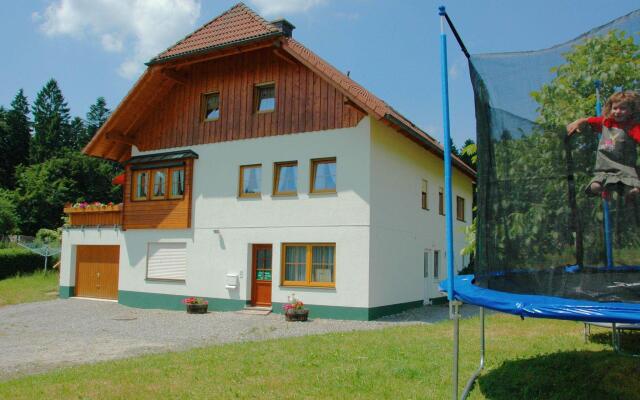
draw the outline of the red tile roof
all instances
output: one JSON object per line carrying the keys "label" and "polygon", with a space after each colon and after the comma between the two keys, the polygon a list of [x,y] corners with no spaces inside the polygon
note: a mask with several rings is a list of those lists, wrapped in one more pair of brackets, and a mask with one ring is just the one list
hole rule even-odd
{"label": "red tile roof", "polygon": [[236,43],[240,43],[252,40],[258,40],[265,37],[282,35],[281,31],[276,27],[268,22],[241,2],[206,24],[151,60],[150,64],[191,54],[203,52],[216,48]]}

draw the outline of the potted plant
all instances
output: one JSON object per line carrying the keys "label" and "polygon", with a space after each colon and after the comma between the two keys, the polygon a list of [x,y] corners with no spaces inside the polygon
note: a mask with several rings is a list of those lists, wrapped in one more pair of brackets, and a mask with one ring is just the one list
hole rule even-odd
{"label": "potted plant", "polygon": [[293,292],[288,298],[288,302],[283,305],[284,312],[286,321],[307,321],[308,319],[309,310],[304,308],[304,304],[301,300],[297,299]]}
{"label": "potted plant", "polygon": [[208,310],[208,301],[203,298],[197,297],[191,297],[181,300],[186,306],[187,313],[192,314],[206,314]]}

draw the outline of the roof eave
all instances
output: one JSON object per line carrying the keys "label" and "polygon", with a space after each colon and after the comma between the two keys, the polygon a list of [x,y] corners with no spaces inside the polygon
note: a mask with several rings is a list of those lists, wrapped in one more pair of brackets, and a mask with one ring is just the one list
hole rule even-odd
{"label": "roof eave", "polygon": [[245,39],[237,40],[196,50],[179,53],[175,55],[159,58],[157,57],[144,64],[150,66],[161,64],[178,59],[200,55],[236,46],[241,46],[268,39],[283,36],[282,32],[278,31],[251,37]]}
{"label": "roof eave", "polygon": [[[433,152],[444,158],[444,150],[436,144],[430,141],[415,130],[391,114],[385,114],[384,119],[393,124],[399,127],[402,131],[406,133],[423,144]],[[476,172],[466,164],[457,158],[453,158],[454,165],[466,175],[473,179],[475,182],[476,178]]]}

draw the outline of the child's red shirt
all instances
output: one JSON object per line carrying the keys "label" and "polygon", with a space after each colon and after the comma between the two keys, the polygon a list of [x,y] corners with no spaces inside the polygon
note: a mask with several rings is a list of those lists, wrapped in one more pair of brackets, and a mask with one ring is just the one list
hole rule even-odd
{"label": "child's red shirt", "polygon": [[640,143],[640,123],[634,122],[629,122],[619,123],[612,119],[599,116],[601,117],[589,117],[587,121],[590,125],[593,130],[597,132],[601,132],[603,125],[609,128],[612,127],[618,128],[624,130],[632,138],[638,143]]}

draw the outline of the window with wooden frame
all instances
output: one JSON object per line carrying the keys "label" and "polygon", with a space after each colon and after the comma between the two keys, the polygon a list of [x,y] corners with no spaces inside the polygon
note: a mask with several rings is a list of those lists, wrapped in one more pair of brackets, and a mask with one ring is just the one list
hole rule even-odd
{"label": "window with wooden frame", "polygon": [[291,161],[289,162],[280,162],[274,163],[274,173],[273,196],[288,196],[297,194],[297,161]]}
{"label": "window with wooden frame", "polygon": [[317,159],[311,160],[311,172],[310,193],[336,193],[336,158],[324,158],[322,159]]}
{"label": "window with wooden frame", "polygon": [[168,170],[166,169],[155,169],[151,171],[151,180],[152,184],[151,197],[152,200],[158,200],[166,198],[167,190],[167,174]]}
{"label": "window with wooden frame", "polygon": [[134,201],[147,200],[149,192],[148,188],[149,176],[149,171],[143,170],[141,171],[134,171],[133,176],[133,189],[132,191],[133,195],[132,197]]}
{"label": "window with wooden frame", "polygon": [[169,198],[174,199],[180,199],[184,197],[185,185],[185,171],[184,167],[179,167],[175,168],[169,168],[169,188],[170,186],[169,194]]}
{"label": "window with wooden frame", "polygon": [[210,92],[202,95],[202,120],[206,122],[207,121],[214,121],[220,118],[220,92]]}
{"label": "window with wooden frame", "polygon": [[275,110],[276,104],[276,88],[274,82],[269,82],[255,85],[254,92],[255,92],[254,96],[255,112],[258,113],[262,113],[271,112]]}
{"label": "window with wooden frame", "polygon": [[428,210],[428,183],[426,180],[422,180],[421,185],[421,208],[424,210]]}
{"label": "window with wooden frame", "polygon": [[444,198],[444,193],[443,188],[441,188],[439,189],[438,200],[439,214],[441,215],[445,215]]}
{"label": "window with wooden frame", "polygon": [[281,284],[284,286],[305,286],[328,287],[335,287],[335,243],[286,243],[282,245],[282,259]]}
{"label": "window with wooden frame", "polygon": [[261,197],[261,164],[255,164],[253,165],[248,165],[240,166],[239,181],[239,197],[250,198]]}
{"label": "window with wooden frame", "polygon": [[456,214],[457,220],[465,222],[465,199],[459,196],[456,196],[456,210],[457,210]]}

